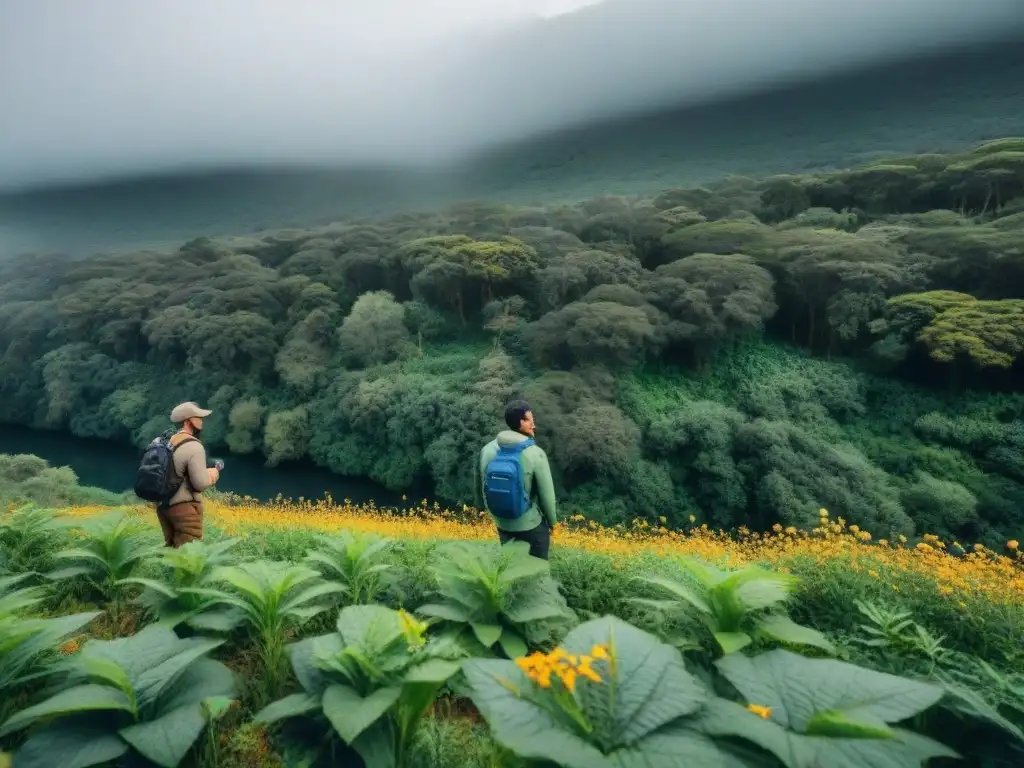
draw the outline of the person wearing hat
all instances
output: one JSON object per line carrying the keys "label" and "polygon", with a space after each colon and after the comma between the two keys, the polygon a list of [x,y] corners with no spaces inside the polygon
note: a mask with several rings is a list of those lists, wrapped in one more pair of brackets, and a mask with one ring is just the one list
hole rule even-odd
{"label": "person wearing hat", "polygon": [[210,410],[200,408],[195,402],[189,401],[176,406],[171,413],[170,420],[181,427],[170,438],[175,474],[183,480],[179,488],[166,502],[157,505],[157,514],[163,533],[166,546],[177,548],[190,541],[203,538],[203,521],[204,513],[202,492],[216,483],[219,478],[219,468],[207,468],[207,459],[205,450],[200,439],[204,418],[211,414]]}

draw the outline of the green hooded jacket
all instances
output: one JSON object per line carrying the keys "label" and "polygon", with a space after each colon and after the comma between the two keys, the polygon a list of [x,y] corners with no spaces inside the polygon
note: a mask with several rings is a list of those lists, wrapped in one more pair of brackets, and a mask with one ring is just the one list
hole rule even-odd
{"label": "green hooded jacket", "polygon": [[[522,451],[521,458],[524,480],[531,502],[529,509],[518,519],[508,519],[491,516],[498,529],[513,532],[530,530],[540,525],[543,516],[552,528],[557,522],[556,497],[549,464],[546,454],[538,445],[532,445]],[[477,508],[486,509],[486,497],[484,493],[484,480],[487,464],[498,454],[499,446],[510,445],[525,441],[527,437],[517,432],[505,430],[498,434],[495,440],[485,445],[481,451],[477,471]]]}

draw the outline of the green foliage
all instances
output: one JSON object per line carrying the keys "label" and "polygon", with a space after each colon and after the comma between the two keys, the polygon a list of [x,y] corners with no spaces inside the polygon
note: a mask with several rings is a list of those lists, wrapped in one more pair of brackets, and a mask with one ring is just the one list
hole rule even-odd
{"label": "green foliage", "polygon": [[138,519],[120,510],[95,518],[86,520],[80,525],[84,540],[79,545],[60,551],[53,556],[55,561],[71,563],[47,574],[48,578],[55,581],[84,580],[99,593],[103,599],[114,604],[115,610],[119,607],[130,578],[135,575],[143,560],[156,554],[160,549],[148,542],[146,534],[152,532]]}
{"label": "green foliage", "polygon": [[[126,764],[264,768],[339,763],[433,768],[438,762],[512,768],[536,759],[564,766],[672,762],[682,754],[705,766],[919,765],[925,755],[951,755],[947,742],[972,763],[1011,764],[1024,746],[1024,690],[1018,673],[1021,612],[983,595],[945,598],[925,573],[890,573],[882,583],[842,558],[788,558],[789,575],[759,565],[726,572],[651,555],[622,558],[555,547],[551,564],[530,558],[524,545],[500,547],[490,543],[401,542],[347,535],[323,537],[310,530],[254,534],[239,542],[211,529],[209,542],[163,551],[146,578],[130,577],[119,588],[142,587],[141,602],[155,606],[149,627],[114,643],[76,638],[54,651],[70,635],[130,632],[132,625],[102,620],[96,612],[48,619],[30,615],[55,605],[41,588],[23,588],[28,572],[0,583],[0,683],[15,714],[2,745],[30,764],[91,765],[119,755]],[[501,641],[485,648],[477,626],[445,618],[435,626],[394,608],[396,599],[413,606],[452,608],[510,629],[545,651],[500,660]],[[193,693],[190,666],[213,649],[239,675],[239,707],[229,706],[234,689]],[[678,644],[676,634],[696,629],[758,639],[710,663],[717,641]],[[246,627],[216,639],[177,640],[166,625],[176,623],[176,605],[195,600],[193,634]],[[186,669],[181,683],[168,682],[176,703],[144,708],[142,690],[162,674]],[[845,662],[821,662],[777,651],[753,655],[778,640],[811,656],[827,649]],[[392,605],[351,605],[320,619],[334,599],[360,594]],[[197,673],[204,685],[233,684],[230,672],[210,669]],[[633,598],[642,582],[675,598],[667,602]],[[267,667],[288,655],[298,688]],[[991,434],[961,427],[963,439],[991,439]],[[574,627],[568,605],[581,617],[601,617]],[[166,640],[181,649],[162,659]],[[780,634],[771,623],[791,614]],[[172,739],[148,736],[174,727]],[[139,658],[138,680],[126,659]],[[488,727],[468,723],[479,711]],[[223,607],[230,613],[222,623],[212,619]]]}
{"label": "green foliage", "polygon": [[0,508],[7,510],[9,505],[33,505],[43,508],[54,509],[84,505],[94,505],[115,506],[128,500],[127,494],[112,493],[103,489],[79,485],[77,475],[68,467],[52,467],[43,459],[36,456],[21,454],[0,454]]}
{"label": "green foliage", "polygon": [[234,610],[233,615],[251,631],[261,658],[265,675],[265,691],[272,694],[281,686],[284,673],[284,649],[286,632],[305,623],[327,609],[323,598],[344,590],[340,584],[318,581],[319,573],[302,565],[268,560],[261,560],[217,567],[206,577],[209,581],[226,585],[226,589],[198,586],[178,589],[179,593],[190,594],[208,601],[207,606],[221,606]]}
{"label": "green foliage", "polygon": [[55,763],[70,768],[84,768],[117,759],[132,752],[163,768],[176,768],[208,725],[204,707],[235,694],[235,681],[230,669],[207,655],[223,641],[204,639],[179,639],[168,629],[151,625],[129,638],[110,641],[90,640],[68,666],[64,679],[55,694],[10,716],[0,729],[0,736],[32,728],[30,735],[14,754],[17,766],[51,768]]}
{"label": "green foliage", "polygon": [[[1020,446],[1010,438],[984,449],[938,442],[913,423],[934,414],[1004,426],[1024,415],[1020,389],[1023,281],[1020,218],[1024,199],[1018,138],[1005,138],[961,152],[878,158],[859,167],[752,179],[738,176],[694,188],[530,206],[469,202],[441,210],[240,237],[200,238],[160,257],[177,265],[172,276],[157,271],[152,251],[98,256],[82,261],[34,254],[5,263],[0,328],[0,420],[143,445],[167,428],[166,413],[181,400],[198,399],[214,408],[203,435],[209,449],[261,455],[270,466],[308,460],[344,476],[367,477],[395,491],[424,492],[453,507],[480,503],[472,458],[500,428],[503,403],[523,394],[533,402],[563,510],[585,509],[606,524],[664,517],[678,526],[692,514],[723,528],[810,524],[823,505],[881,536],[931,533],[994,544],[1021,536],[1024,472]],[[31,501],[45,507],[118,500],[77,487],[70,469],[40,466],[9,481],[0,462],[0,504]]]}
{"label": "green foliage", "polygon": [[123,583],[144,588],[138,600],[156,624],[172,628],[184,623],[193,629],[206,632],[230,630],[241,621],[241,613],[236,609],[222,608],[215,597],[191,591],[196,588],[211,587],[213,573],[219,568],[232,562],[231,549],[241,540],[233,538],[213,543],[198,540],[189,542],[178,548],[165,548],[159,552],[159,566],[163,573],[160,579],[134,577],[124,578]]}
{"label": "green foliage", "polygon": [[955,752],[928,738],[891,725],[909,719],[937,703],[944,693],[941,687],[868,670],[837,660],[811,659],[783,650],[775,650],[751,658],[737,653],[716,661],[716,667],[748,703],[771,710],[768,718],[762,718],[737,705],[719,705],[705,723],[705,728],[714,735],[739,737],[755,743],[776,756],[788,768],[810,768],[824,764],[852,768],[868,764],[893,767],[915,765],[937,757],[959,757]]}
{"label": "green foliage", "polygon": [[356,301],[338,331],[339,344],[343,355],[347,361],[358,367],[387,362],[409,352],[411,343],[404,316],[405,310],[389,292],[382,291],[364,293]]}
{"label": "green foliage", "polygon": [[390,550],[395,544],[394,540],[370,534],[363,534],[341,531],[338,535],[321,537],[319,548],[306,556],[306,563],[318,570],[323,578],[342,587],[340,592],[348,603],[355,605],[373,603],[387,586],[388,577],[394,575],[395,566],[386,560]]}
{"label": "green foliage", "polygon": [[435,571],[440,601],[420,606],[417,613],[447,622],[460,644],[475,655],[491,655],[498,648],[510,659],[526,656],[529,641],[543,641],[545,633],[557,629],[570,615],[564,600],[551,577],[548,562],[529,555],[529,544],[511,540],[497,550],[473,548],[454,543],[438,550]]}
{"label": "green foliage", "polygon": [[405,768],[413,764],[413,747],[421,721],[444,684],[460,670],[459,649],[438,641],[425,639],[426,626],[405,613],[374,605],[349,606],[340,611],[334,633],[305,639],[291,647],[292,666],[303,690],[269,705],[256,715],[256,722],[273,723],[282,719],[306,716],[321,721],[361,756],[367,768]]}
{"label": "green foliage", "polygon": [[[712,694],[686,668],[678,651],[657,641],[654,637],[611,616],[583,623],[567,635],[563,644],[566,655],[588,658],[586,665],[593,677],[571,676],[572,684],[552,674],[548,685],[533,683],[531,677],[512,661],[473,659],[463,664],[471,689],[471,696],[499,742],[522,757],[574,768],[585,768],[629,764],[657,764],[657,760],[686,760],[702,765],[727,765],[725,753],[701,733],[697,723]],[[606,658],[598,658],[598,649],[603,647]]]}
{"label": "green foliage", "polygon": [[9,712],[12,697],[19,693],[27,684],[36,682],[52,673],[58,644],[69,636],[81,630],[101,613],[94,611],[49,618],[31,617],[28,610],[38,606],[45,597],[40,587],[17,587],[31,574],[23,573],[18,575],[0,578],[0,695],[4,699],[0,711]]}
{"label": "green foliage", "polygon": [[54,510],[41,508],[30,504],[9,510],[0,520],[0,567],[8,572],[21,573],[35,569],[44,569],[48,567],[50,558],[59,545],[66,526]]}
{"label": "green foliage", "polygon": [[632,598],[633,601],[665,612],[696,611],[712,635],[722,654],[726,655],[740,651],[758,638],[790,645],[815,647],[833,653],[834,646],[817,630],[793,622],[782,608],[798,581],[789,575],[764,570],[754,566],[732,571],[724,571],[692,559],[681,559],[679,564],[692,578],[697,589],[677,580],[661,576],[645,576],[638,580],[670,593],[671,599]]}

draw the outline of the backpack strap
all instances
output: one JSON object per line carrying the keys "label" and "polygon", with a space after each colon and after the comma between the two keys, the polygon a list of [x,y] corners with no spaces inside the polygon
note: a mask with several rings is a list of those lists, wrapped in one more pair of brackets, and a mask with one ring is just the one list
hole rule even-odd
{"label": "backpack strap", "polygon": [[535,444],[535,440],[531,437],[526,440],[512,445],[499,446],[499,453],[507,453],[520,454],[527,448]]}
{"label": "backpack strap", "polygon": [[[183,431],[179,431],[171,436],[168,441],[171,447],[172,454],[181,446],[189,442],[198,442],[197,438]],[[195,492],[190,481],[187,466],[182,477],[182,485],[187,487],[192,498],[195,499]]]}
{"label": "backpack strap", "polygon": [[[175,450],[183,444],[194,441],[199,441],[195,437],[184,432],[177,432],[169,438],[169,444],[171,445],[172,451]],[[180,437],[180,439],[176,439]]]}

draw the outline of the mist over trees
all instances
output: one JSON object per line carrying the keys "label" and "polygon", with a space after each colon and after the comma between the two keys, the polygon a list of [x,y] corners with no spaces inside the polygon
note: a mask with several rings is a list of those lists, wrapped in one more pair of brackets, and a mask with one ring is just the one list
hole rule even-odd
{"label": "mist over trees", "polygon": [[1024,139],[1003,139],[954,155],[929,154],[885,159],[854,170],[753,179],[736,176],[702,188],[665,190],[652,197],[603,197],[541,208],[467,202],[438,213],[415,213],[249,237],[192,240],[171,253],[142,252],[84,260],[34,255],[0,265],[0,421],[143,444],[168,426],[167,413],[180,400],[197,399],[214,409],[203,434],[212,447],[264,455],[270,464],[307,459],[343,475],[369,477],[395,490],[426,480],[445,503],[475,503],[472,470],[479,447],[501,427],[502,404],[515,395],[531,400],[565,511],[579,510],[611,524],[642,516],[652,524],[769,527],[775,523],[814,527],[821,506],[883,538],[934,533],[965,542],[1002,542],[1024,530],[1024,445],[1021,358],[1024,347]]}

